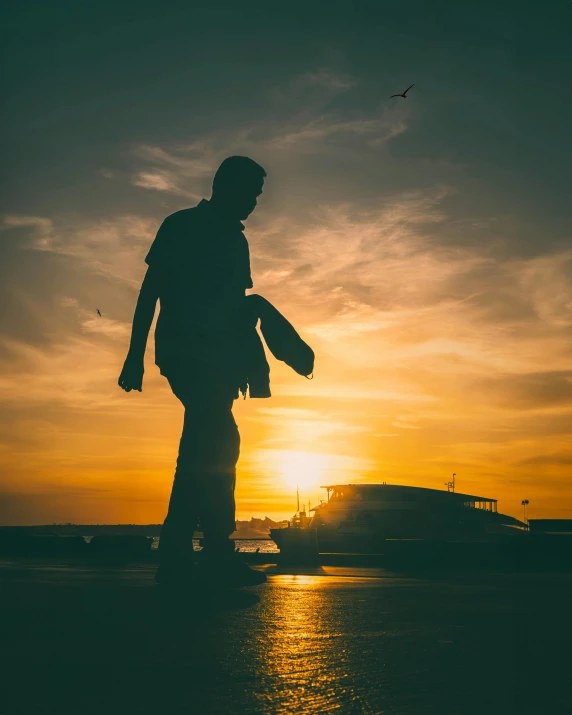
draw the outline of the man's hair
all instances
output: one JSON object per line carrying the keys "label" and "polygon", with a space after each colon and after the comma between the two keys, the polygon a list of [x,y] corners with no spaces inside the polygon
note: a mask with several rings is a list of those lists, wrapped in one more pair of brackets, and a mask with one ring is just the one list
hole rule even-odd
{"label": "man's hair", "polygon": [[219,190],[234,186],[238,183],[261,180],[267,175],[264,168],[248,157],[240,156],[232,156],[225,159],[218,168],[215,174],[212,187],[213,193]]}

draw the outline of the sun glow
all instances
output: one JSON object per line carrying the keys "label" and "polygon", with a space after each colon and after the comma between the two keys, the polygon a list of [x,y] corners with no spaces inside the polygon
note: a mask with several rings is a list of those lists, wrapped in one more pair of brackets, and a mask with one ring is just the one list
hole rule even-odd
{"label": "sun glow", "polygon": [[319,493],[327,465],[327,456],[322,454],[299,451],[282,451],[278,458],[278,469],[285,487],[288,491],[293,492],[298,488],[300,492],[301,499],[315,499]]}

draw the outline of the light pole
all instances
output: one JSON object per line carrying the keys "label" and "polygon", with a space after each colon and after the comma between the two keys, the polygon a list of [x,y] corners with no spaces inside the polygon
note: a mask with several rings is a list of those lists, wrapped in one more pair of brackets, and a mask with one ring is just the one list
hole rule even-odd
{"label": "light pole", "polygon": [[524,518],[524,522],[526,525],[528,530],[529,527],[528,525],[527,514],[527,507],[529,503],[529,500],[525,499],[526,500],[522,500],[521,505],[523,506]]}

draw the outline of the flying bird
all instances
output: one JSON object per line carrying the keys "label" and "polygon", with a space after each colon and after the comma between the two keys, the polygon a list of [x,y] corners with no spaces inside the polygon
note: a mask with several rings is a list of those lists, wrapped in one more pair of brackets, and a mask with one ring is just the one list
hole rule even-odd
{"label": "flying bird", "polygon": [[398,97],[407,98],[407,92],[415,85],[413,84],[405,90],[402,94],[397,94],[391,95],[391,97],[389,98]]}
{"label": "flying bird", "polygon": [[97,312],[100,317],[102,316],[102,315],[99,309],[97,309]]}

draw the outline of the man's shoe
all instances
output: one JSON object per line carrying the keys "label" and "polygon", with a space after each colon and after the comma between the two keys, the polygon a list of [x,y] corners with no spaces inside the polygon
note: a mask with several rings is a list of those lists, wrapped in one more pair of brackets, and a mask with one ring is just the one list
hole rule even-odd
{"label": "man's shoe", "polygon": [[198,571],[201,571],[204,578],[212,585],[228,587],[238,587],[259,585],[266,582],[267,578],[264,573],[251,568],[244,563],[239,557],[233,554],[231,558],[227,557],[219,559],[210,559],[198,567]]}

